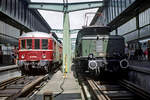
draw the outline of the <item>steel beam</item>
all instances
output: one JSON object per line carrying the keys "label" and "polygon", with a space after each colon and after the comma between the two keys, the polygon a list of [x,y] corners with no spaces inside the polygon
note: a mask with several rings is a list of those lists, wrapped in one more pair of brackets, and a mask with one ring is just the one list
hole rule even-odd
{"label": "steel beam", "polygon": [[28,7],[31,8],[43,10],[47,10],[59,12],[63,12],[64,10],[63,11],[64,7],[63,3],[45,3],[33,2],[35,3],[30,3]]}
{"label": "steel beam", "polygon": [[92,2],[88,2],[74,3],[69,3],[68,6],[68,12],[72,12],[76,11],[89,9],[96,8],[103,6],[103,1],[96,1]]}
{"label": "steel beam", "polygon": [[31,8],[43,10],[47,10],[59,12],[63,12],[66,11],[66,7],[67,8],[67,12],[72,12],[76,11],[89,9],[93,8],[97,8],[103,6],[103,1],[95,1],[93,2],[88,2],[74,3],[64,3],[66,4],[62,3],[41,3],[37,2],[29,3],[29,6],[27,7]]}

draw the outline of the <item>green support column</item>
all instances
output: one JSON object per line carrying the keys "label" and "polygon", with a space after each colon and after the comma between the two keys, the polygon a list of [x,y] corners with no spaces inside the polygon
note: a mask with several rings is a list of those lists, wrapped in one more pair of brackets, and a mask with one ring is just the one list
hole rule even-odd
{"label": "green support column", "polygon": [[69,62],[69,57],[70,59],[69,55],[70,57],[69,50],[70,52],[69,45],[70,34],[69,31],[70,27],[69,18],[69,13],[68,12],[64,12],[63,29],[64,27],[63,32],[63,72],[68,72],[69,69],[68,69],[70,65]]}
{"label": "green support column", "polygon": [[69,55],[68,61],[69,59],[68,63],[69,61],[68,72],[70,72],[72,61],[71,48],[71,38],[69,33],[68,43],[69,42],[68,44],[69,48],[69,53],[68,51]]}

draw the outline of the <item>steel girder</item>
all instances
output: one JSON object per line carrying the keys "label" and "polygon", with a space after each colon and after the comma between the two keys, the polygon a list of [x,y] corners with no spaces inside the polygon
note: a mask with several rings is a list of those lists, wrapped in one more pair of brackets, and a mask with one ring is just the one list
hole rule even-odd
{"label": "steel girder", "polygon": [[62,3],[38,3],[34,2],[29,4],[29,8],[39,9],[44,10],[49,10],[59,12],[64,12],[66,7],[67,7],[67,12],[72,12],[76,11],[89,9],[94,8],[95,8],[99,7],[103,5],[103,1],[96,1],[92,2],[88,2],[74,3],[67,3],[65,7],[64,5],[66,4]]}

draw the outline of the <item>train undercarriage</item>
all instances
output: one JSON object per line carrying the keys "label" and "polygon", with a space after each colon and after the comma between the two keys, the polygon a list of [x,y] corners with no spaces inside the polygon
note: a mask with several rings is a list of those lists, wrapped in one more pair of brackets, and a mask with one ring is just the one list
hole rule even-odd
{"label": "train undercarriage", "polygon": [[123,73],[121,72],[126,72],[126,71],[128,68],[129,63],[128,62],[126,59],[114,59],[98,58],[94,59],[82,58],[78,58],[74,60],[74,62],[76,66],[75,70],[76,70],[77,73],[84,73],[88,75],[88,76],[97,77],[103,77],[108,74],[116,75],[121,74]]}
{"label": "train undercarriage", "polygon": [[41,75],[49,73],[52,73],[55,69],[59,68],[59,67],[61,64],[61,62],[57,62],[47,61],[20,61],[18,65],[19,65],[19,69],[21,70],[21,74],[24,75]]}

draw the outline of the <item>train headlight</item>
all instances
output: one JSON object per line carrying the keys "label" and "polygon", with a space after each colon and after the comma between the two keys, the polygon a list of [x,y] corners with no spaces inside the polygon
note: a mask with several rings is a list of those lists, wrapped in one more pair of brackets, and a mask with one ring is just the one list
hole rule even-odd
{"label": "train headlight", "polygon": [[46,58],[46,55],[42,55],[42,58]]}
{"label": "train headlight", "polygon": [[90,61],[89,61],[88,65],[90,69],[94,70],[95,69],[97,68],[97,62],[93,60],[92,60]]}
{"label": "train headlight", "polygon": [[23,55],[20,57],[23,59],[26,57]]}
{"label": "train headlight", "polygon": [[120,61],[120,67],[124,69],[128,68],[129,64],[129,62],[125,59],[124,59]]}
{"label": "train headlight", "polygon": [[100,57],[104,57],[106,55],[104,53],[100,52],[99,55]]}

